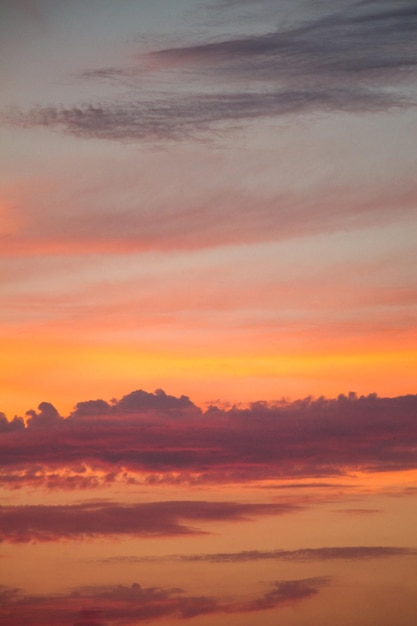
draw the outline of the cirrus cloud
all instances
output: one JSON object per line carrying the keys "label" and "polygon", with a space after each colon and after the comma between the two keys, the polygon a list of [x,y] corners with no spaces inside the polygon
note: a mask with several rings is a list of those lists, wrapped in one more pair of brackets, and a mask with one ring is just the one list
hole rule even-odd
{"label": "cirrus cloud", "polygon": [[[303,23],[266,33],[156,50],[137,57],[137,69],[112,67],[90,68],[81,72],[82,79],[90,81],[110,79],[114,83],[123,85],[127,75],[134,86],[135,73],[138,78],[137,88],[113,102],[64,107],[57,105],[35,107],[26,111],[10,111],[3,114],[3,121],[23,127],[52,127],[80,137],[128,141],[169,140],[204,135],[221,127],[234,128],[243,122],[318,111],[369,112],[416,106],[417,101],[415,90],[416,69],[415,42],[417,15],[415,2],[403,0],[394,9],[390,3],[367,0],[349,4]],[[159,93],[150,83],[146,89],[146,78],[161,70],[166,73],[172,89]],[[187,96],[178,95],[183,89],[187,91]]]}

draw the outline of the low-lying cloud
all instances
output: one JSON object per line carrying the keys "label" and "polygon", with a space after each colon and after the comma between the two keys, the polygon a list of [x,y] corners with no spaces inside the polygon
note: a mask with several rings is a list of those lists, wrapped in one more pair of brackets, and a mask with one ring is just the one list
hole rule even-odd
{"label": "low-lying cloud", "polygon": [[68,488],[95,486],[120,481],[133,484],[138,481],[150,484],[190,482],[196,484],[207,482],[220,483],[283,477],[314,477],[339,476],[352,471],[378,472],[417,469],[417,395],[410,395],[393,398],[380,398],[373,394],[358,397],[353,393],[330,400],[323,398],[274,403],[256,402],[245,408],[233,407],[227,410],[211,407],[204,413],[185,396],[177,398],[158,390],[153,394],[138,389],[117,401],[91,400],[78,403],[70,416],[63,418],[53,406],[46,402],[40,403],[38,411],[28,410],[26,424],[19,416],[10,421],[3,417],[0,421],[0,482],[5,486],[16,487],[26,485]]}

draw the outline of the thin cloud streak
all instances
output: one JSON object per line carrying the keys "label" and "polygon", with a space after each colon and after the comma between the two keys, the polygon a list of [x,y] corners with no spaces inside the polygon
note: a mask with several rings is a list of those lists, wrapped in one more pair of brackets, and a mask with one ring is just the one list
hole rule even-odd
{"label": "thin cloud streak", "polygon": [[[125,255],[135,252],[193,251],[263,242],[283,242],[303,237],[380,226],[392,223],[393,215],[401,218],[413,215],[417,194],[415,180],[411,177],[401,181],[379,182],[376,186],[353,189],[345,183],[318,184],[311,189],[302,189],[262,191],[257,194],[227,187],[223,182],[219,187],[210,188],[204,181],[202,198],[196,198],[191,190],[181,194],[180,207],[174,198],[179,189],[168,180],[167,187],[173,195],[168,198],[151,182],[149,195],[141,196],[141,185],[132,183],[128,178],[121,183],[114,171],[92,176],[96,186],[93,194],[86,184],[77,184],[76,190],[83,202],[75,205],[67,199],[74,181],[61,180],[53,189],[34,194],[30,187],[15,190],[10,196],[8,212],[20,217],[20,224],[13,238],[4,238],[0,256],[92,254],[111,252]],[[126,203],[124,196],[125,183],[129,187],[132,198]],[[58,202],[62,207],[62,213],[57,213],[53,208]]]}
{"label": "thin cloud streak", "polygon": [[306,561],[325,560],[357,560],[380,559],[402,556],[417,556],[417,549],[397,547],[350,546],[348,547],[327,547],[312,549],[307,548],[295,550],[245,551],[234,553],[225,553],[181,556],[180,560],[190,561],[222,563],[236,562],[240,563],[263,560]]}
{"label": "thin cloud streak", "polygon": [[155,537],[205,534],[204,530],[189,525],[185,522],[196,524],[217,521],[246,521],[256,516],[269,515],[279,515],[295,511],[301,508],[291,504],[246,503],[199,501],[162,501],[134,504],[122,504],[114,502],[88,502],[70,505],[38,505],[0,506],[0,540],[15,543],[40,542],[52,542],[60,540],[80,540],[88,538],[111,538],[117,536]]}
{"label": "thin cloud streak", "polygon": [[228,613],[245,613],[262,611],[300,602],[319,593],[320,589],[331,582],[331,577],[321,577],[276,581],[269,590],[262,595],[250,600],[226,600],[209,596],[191,596],[176,588],[143,587],[136,582],[130,586],[122,585],[102,587],[86,587],[77,589],[66,595],[29,595],[19,589],[6,587],[0,588],[0,614],[3,626],[22,626],[30,622],[31,626],[43,626],[46,622],[52,626],[102,626],[109,623],[129,626],[142,621],[152,621],[165,617],[187,619],[201,615]]}
{"label": "thin cloud streak", "polygon": [[394,557],[417,557],[417,549],[400,547],[384,546],[338,546],[336,547],[308,548],[293,550],[246,550],[238,552],[205,554],[177,555],[162,557],[147,557],[125,556],[100,559],[101,563],[111,564],[120,562],[133,563],[174,561],[220,563],[242,563],[267,560],[286,561],[316,561],[339,560],[361,560],[382,559]]}
{"label": "thin cloud streak", "polygon": [[388,93],[377,96],[361,88],[353,88],[348,92],[341,88],[306,90],[296,89],[273,93],[256,93],[238,92],[230,94],[193,96],[183,99],[172,99],[167,103],[155,101],[141,102],[129,102],[124,105],[90,105],[70,108],[40,107],[27,112],[19,111],[2,115],[4,122],[23,128],[42,127],[55,128],[81,138],[127,141],[151,141],[187,139],[201,137],[217,124],[245,122],[260,118],[275,117],[298,113],[307,113],[319,110],[346,112],[359,112],[382,111],[393,108],[407,108],[416,104],[416,100],[403,96],[399,97]]}

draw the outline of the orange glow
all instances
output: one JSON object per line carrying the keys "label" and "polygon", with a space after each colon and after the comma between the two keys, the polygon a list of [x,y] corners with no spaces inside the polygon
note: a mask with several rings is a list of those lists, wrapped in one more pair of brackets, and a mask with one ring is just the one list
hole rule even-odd
{"label": "orange glow", "polygon": [[1,391],[3,405],[1,409],[7,414],[22,413],[45,400],[56,404],[58,409],[65,414],[79,400],[122,395],[133,389],[142,388],[149,391],[162,387],[169,392],[188,395],[198,406],[217,400],[243,403],[258,400],[278,400],[283,396],[293,399],[309,395],[333,397],[351,390],[363,395],[372,391],[384,396],[406,394],[412,385],[417,365],[417,351],[410,350],[373,352],[286,353],[276,355],[227,350],[227,344],[220,350],[209,349],[206,344],[200,353],[197,347],[184,345],[182,351],[163,349],[159,346],[142,348],[139,342],[130,346],[61,339],[49,337],[4,337],[1,343],[0,356],[2,363]]}

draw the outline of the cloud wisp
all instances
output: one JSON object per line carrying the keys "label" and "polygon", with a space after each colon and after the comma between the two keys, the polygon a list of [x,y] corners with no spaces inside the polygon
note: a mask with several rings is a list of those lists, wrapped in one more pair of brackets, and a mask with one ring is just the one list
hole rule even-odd
{"label": "cloud wisp", "polygon": [[160,557],[125,556],[104,558],[99,562],[110,564],[119,562],[132,563],[175,561],[217,563],[247,563],[266,560],[281,561],[298,561],[302,562],[313,561],[346,560],[350,561],[380,559],[395,557],[417,557],[417,549],[412,548],[389,546],[333,546],[335,547],[307,548],[292,550],[275,549],[271,550],[246,550],[237,552],[193,554],[187,555],[175,555]]}
{"label": "cloud wisp", "polygon": [[[250,122],[256,119],[275,118],[283,115],[321,111],[370,112],[415,106],[417,101],[414,87],[417,67],[415,44],[417,13],[414,1],[406,1],[393,8],[391,3],[366,1],[352,3],[340,10],[310,19],[307,23],[266,33],[187,46],[157,50],[137,58],[138,97],[131,93],[118,99],[118,103],[93,103],[65,108],[60,106],[38,107],[28,111],[3,114],[5,121],[21,126],[40,126],[56,128],[80,137],[110,139],[121,141],[168,140],[207,135],[209,131]],[[119,77],[122,85],[127,75],[132,76],[132,69],[106,67],[86,70],[81,74],[85,80],[110,79],[114,82]],[[172,83],[171,91],[159,93],[150,86],[146,89],[146,78],[156,72],[165,72]]]}
{"label": "cloud wisp", "polygon": [[144,621],[150,622],[165,617],[188,619],[200,615],[227,613],[241,613],[267,610],[299,602],[319,593],[320,589],[332,580],[328,577],[317,577],[313,578],[276,581],[264,594],[249,600],[226,600],[209,596],[191,596],[176,588],[143,587],[139,584],[79,588],[66,595],[28,595],[21,590],[6,587],[0,588],[0,616],[5,626],[22,626],[30,622],[31,626],[43,626],[46,622],[52,626],[103,626],[108,623],[128,626]]}
{"label": "cloud wisp", "polygon": [[182,560],[191,561],[198,561],[218,563],[240,563],[263,560],[305,561],[328,560],[360,560],[379,559],[402,556],[417,556],[417,550],[412,548],[377,546],[350,546],[348,547],[333,547],[309,548],[294,550],[276,550],[262,551],[256,550],[231,553],[225,553],[194,555],[184,556],[178,557]]}
{"label": "cloud wisp", "polygon": [[[132,182],[132,172],[121,174],[119,170],[106,168],[99,173],[91,173],[88,185],[81,177],[74,187],[74,178],[62,178],[48,189],[35,194],[30,181],[11,192],[7,205],[7,214],[18,218],[19,223],[13,237],[4,237],[0,258],[6,256],[90,254],[116,253],[125,255],[137,252],[168,252],[174,250],[188,253],[226,246],[243,246],[265,242],[283,242],[300,238],[392,224],[393,219],[413,216],[417,193],[414,177],[410,174],[399,181],[391,178],[371,185],[362,184],[352,189],[351,182],[332,181],[328,184],[316,183],[311,187],[286,188],[285,182],[280,190],[274,185],[272,189],[244,190],[229,169],[230,180],[210,185],[197,174],[196,183],[202,195],[197,195],[188,175],[178,167],[173,179],[166,178],[163,193],[159,184],[152,181],[152,172],[145,195],[143,181]],[[212,167],[203,160],[199,167]],[[63,208],[59,213],[53,208],[58,204]],[[74,203],[74,192],[80,200]]]}
{"label": "cloud wisp", "polygon": [[126,483],[145,482],[149,484],[190,482],[194,484],[207,482],[220,483],[283,477],[324,477],[358,470],[367,472],[408,470],[417,468],[417,396],[411,395],[394,398],[379,398],[374,394],[358,397],[353,393],[330,400],[324,398],[275,403],[257,402],[246,408],[233,407],[227,410],[211,407],[204,413],[185,396],[177,398],[158,390],[153,394],[137,390],[112,403],[100,399],[80,402],[70,416],[64,419],[50,403],[42,402],[37,411],[28,411],[26,426],[21,417],[9,422],[4,416],[0,422],[2,432],[0,440],[1,482],[4,486],[42,485],[69,489],[121,481]]}
{"label": "cloud wisp", "polygon": [[297,510],[297,506],[293,504],[220,502],[206,501],[169,501],[125,504],[106,502],[87,502],[69,505],[38,505],[0,506],[0,540],[15,543],[40,542],[51,542],[61,540],[77,540],[89,538],[111,538],[117,536],[153,537],[201,534],[207,532],[193,525],[222,521],[246,521],[257,516],[268,515],[280,515]]}

